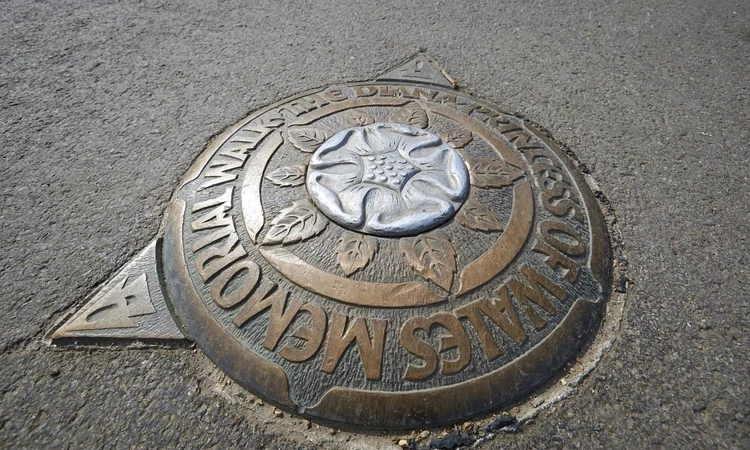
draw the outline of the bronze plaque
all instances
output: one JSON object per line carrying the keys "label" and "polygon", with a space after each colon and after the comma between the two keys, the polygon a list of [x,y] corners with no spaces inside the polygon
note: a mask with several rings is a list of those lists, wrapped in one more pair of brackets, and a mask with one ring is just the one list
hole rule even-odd
{"label": "bronze plaque", "polygon": [[610,247],[602,215],[580,172],[557,146],[527,122],[455,89],[423,56],[375,81],[338,85],[298,95],[252,114],[220,135],[197,160],[175,193],[156,252],[165,299],[185,331],[224,372],[250,391],[279,406],[308,417],[351,426],[377,428],[409,428],[449,423],[492,410],[526,394],[562,368],[595,329],[609,288]]}

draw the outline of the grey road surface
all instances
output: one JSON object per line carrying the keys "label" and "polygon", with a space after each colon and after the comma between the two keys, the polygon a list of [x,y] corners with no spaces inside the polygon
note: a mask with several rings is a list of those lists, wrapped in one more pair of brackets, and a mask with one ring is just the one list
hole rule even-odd
{"label": "grey road surface", "polygon": [[153,239],[176,183],[210,138],[255,109],[312,87],[370,78],[426,49],[464,89],[544,126],[575,153],[597,181],[616,215],[631,278],[623,322],[613,346],[575,392],[514,433],[481,443],[481,448],[748,448],[750,444],[750,360],[748,251],[750,230],[750,1],[656,1],[360,2],[217,1],[139,2],[12,1],[0,2],[0,318],[0,448],[383,448],[394,443],[389,436],[329,432],[294,417],[277,417],[269,406],[235,401],[218,387],[225,383],[202,354],[188,345],[136,348],[122,345],[74,350],[49,347],[44,340],[56,321]]}

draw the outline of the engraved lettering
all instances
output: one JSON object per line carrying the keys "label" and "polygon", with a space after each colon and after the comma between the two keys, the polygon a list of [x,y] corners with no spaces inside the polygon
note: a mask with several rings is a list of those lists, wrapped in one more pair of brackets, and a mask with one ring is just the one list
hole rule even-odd
{"label": "engraved lettering", "polygon": [[[468,338],[462,324],[454,314],[446,312],[441,312],[433,315],[428,318],[422,317],[414,317],[405,323],[401,332],[401,338],[402,346],[410,353],[425,361],[425,365],[417,366],[410,364],[407,368],[404,378],[410,381],[418,381],[431,375],[436,371],[439,355],[455,348],[457,355],[455,359],[442,359],[441,375],[452,375],[457,373],[469,364],[471,357],[471,350]],[[440,345],[437,351],[424,341],[416,338],[415,331],[421,329],[429,335],[435,327],[441,327],[449,333],[440,336]]]}
{"label": "engraved lettering", "polygon": [[[218,277],[211,284],[210,294],[215,303],[219,306],[225,309],[232,308],[244,300],[253,290],[258,283],[260,276],[260,269],[257,264],[249,260],[245,260],[234,263],[227,269],[220,273]],[[226,292],[230,282],[235,282],[239,283],[239,287],[230,293]]]}
{"label": "engraved lettering", "polygon": [[216,198],[197,203],[193,206],[192,211],[195,212],[212,207],[211,210],[191,222],[191,230],[197,231],[222,227],[210,234],[206,235],[195,241],[192,245],[192,250],[195,252],[221,239],[229,237],[234,231],[232,220],[227,214],[232,206],[231,202],[233,187],[228,187],[223,194]]}
{"label": "engraved lettering", "polygon": [[331,103],[324,97],[319,94],[313,94],[291,102],[278,108],[280,109],[284,109],[290,112],[296,116],[299,116],[303,114],[320,108]]}
{"label": "engraved lettering", "polygon": [[510,123],[507,118],[496,112],[486,107],[476,103],[472,103],[472,104],[465,106],[461,111],[470,116],[473,114],[480,120],[493,129],[497,129],[500,124],[505,124]]}
{"label": "engraved lettering", "polygon": [[475,111],[479,111],[481,113],[482,106],[476,103],[471,103],[462,108],[461,111],[462,112],[467,115],[471,115],[471,113]]}
{"label": "engraved lettering", "polygon": [[585,248],[583,241],[577,232],[570,226],[558,222],[549,221],[542,223],[541,228],[542,234],[547,241],[553,246],[559,250],[570,256],[579,256],[584,254]]}
{"label": "engraved lettering", "polygon": [[218,157],[211,162],[205,172],[204,178],[206,178],[206,181],[200,185],[199,190],[231,181],[236,180],[237,174],[228,172],[241,168],[245,160],[239,160],[233,157],[232,158],[226,157],[222,158]]}
{"label": "engraved lettering", "polygon": [[328,326],[329,330],[326,342],[321,370],[326,373],[333,373],[347,348],[355,341],[358,349],[363,366],[366,379],[371,380],[378,380],[381,376],[383,351],[385,339],[386,321],[382,319],[369,319],[375,336],[371,339],[368,330],[366,318],[354,318],[352,325],[347,329],[348,318],[342,314],[335,312],[330,314]]}
{"label": "engraved lettering", "polygon": [[[582,224],[584,220],[583,212],[580,207],[572,197],[571,182],[569,178],[563,170],[553,164],[551,159],[543,152],[536,150],[524,152],[524,157],[529,161],[536,176],[536,179],[542,191],[542,203],[546,210],[559,217],[565,217],[570,215]],[[548,162],[538,162],[540,160]]]}
{"label": "engraved lettering", "polygon": [[455,359],[443,360],[441,371],[442,375],[452,375],[457,373],[465,367],[470,362],[471,354],[470,344],[464,328],[456,316],[450,313],[444,312],[435,314],[431,317],[434,322],[439,324],[447,330],[450,334],[441,336],[440,345],[438,352],[439,354],[455,348],[458,354]]}
{"label": "engraved lettering", "polygon": [[290,112],[295,116],[299,116],[305,113],[309,110],[304,104],[298,101],[290,102],[290,103],[280,107],[279,110],[286,110]]}
{"label": "engraved lettering", "polygon": [[427,331],[431,327],[426,317],[413,317],[406,322],[403,326],[400,335],[401,343],[402,347],[410,353],[423,361],[423,364],[419,365],[409,364],[405,373],[404,378],[409,381],[419,381],[424,379],[431,375],[437,370],[438,362],[438,356],[436,350],[427,342],[418,338],[415,333],[418,328]]}
{"label": "engraved lettering", "polygon": [[329,100],[333,102],[338,102],[343,101],[348,99],[349,98],[345,95],[343,93],[340,89],[330,89],[326,91],[323,94],[327,100]]}
{"label": "engraved lettering", "polygon": [[228,217],[227,212],[232,208],[232,199],[233,187],[229,187],[218,197],[201,202],[195,203],[192,209],[193,213],[212,207],[215,207],[206,214],[191,222],[191,230],[196,231],[206,229],[226,226],[232,224],[231,218]]}
{"label": "engraved lettering", "polygon": [[523,131],[523,128],[519,125],[506,119],[505,121],[498,120],[498,124],[495,126],[496,130],[503,134],[507,136],[507,134],[511,134]]}
{"label": "engraved lettering", "polygon": [[198,239],[192,244],[192,249],[194,253],[201,249],[220,240],[228,237],[234,232],[234,228],[232,223],[230,223],[225,226],[206,235]]}
{"label": "engraved lettering", "polygon": [[[576,354],[576,350],[594,335],[609,290],[603,285],[613,274],[606,232],[598,208],[589,209],[593,195],[563,151],[524,120],[449,87],[453,82],[423,56],[369,81],[322,87],[301,93],[263,109],[227,129],[211,143],[184,179],[166,220],[162,237],[107,285],[126,284],[128,274],[165,268],[168,306],[175,306],[182,323],[216,363],[253,392],[306,414],[353,425],[394,427],[430,426],[486,412],[494,405],[516,401]],[[136,317],[125,326],[151,333],[151,324]],[[418,202],[443,189],[451,210],[441,202]],[[342,403],[353,401],[363,408],[341,418]],[[104,302],[75,316],[89,318],[101,312]],[[91,323],[106,332],[111,324],[101,319]],[[72,337],[87,335],[95,328],[81,328]],[[154,308],[163,299],[154,291]]]}
{"label": "engraved lettering", "polygon": [[571,283],[575,282],[578,276],[580,266],[553,248],[540,241],[534,246],[534,251],[545,255],[545,263],[554,270],[561,270],[566,280]]}
{"label": "engraved lettering", "polygon": [[431,100],[435,98],[438,93],[438,91],[428,89],[418,88],[414,88],[411,94],[411,98]]}
{"label": "engraved lettering", "polygon": [[510,130],[503,133],[510,141],[515,144],[516,148],[520,150],[528,149],[541,148],[540,143],[536,142],[531,142],[536,139],[530,134],[523,130]]}
{"label": "engraved lettering", "polygon": [[579,206],[569,198],[555,198],[544,192],[542,194],[542,203],[545,208],[553,214],[559,217],[565,217],[570,215],[578,221],[583,223],[584,219],[583,213]]}
{"label": "engraved lettering", "polygon": [[507,290],[507,286],[503,285],[498,291],[498,297],[494,299],[482,298],[456,310],[457,317],[466,317],[474,328],[485,352],[487,359],[491,361],[504,354],[495,341],[482,315],[490,319],[520,347],[527,338]]}
{"label": "engraved lettering", "polygon": [[409,93],[405,87],[395,87],[385,86],[380,89],[380,96],[387,97],[399,97],[414,98]]}
{"label": "engraved lettering", "polygon": [[[248,283],[244,286],[252,286],[242,293],[246,296],[252,293],[252,297],[248,301],[239,311],[233,320],[233,324],[239,328],[259,313],[266,309],[271,308],[264,344],[268,350],[274,350],[283,335],[295,318],[304,312],[310,315],[311,321],[311,326],[299,326],[290,334],[303,342],[301,346],[285,344],[279,351],[280,356],[292,362],[303,362],[312,357],[320,348],[324,338],[326,329],[326,314],[320,306],[312,303],[304,303],[295,299],[287,300],[289,293],[278,287],[275,283],[262,277],[258,276],[260,283]],[[253,278],[256,272],[252,272]]]}
{"label": "engraved lettering", "polygon": [[570,182],[566,176],[557,167],[545,164],[533,164],[532,169],[537,175],[540,187],[542,191],[547,193],[556,198],[570,195],[566,192],[570,189]]}
{"label": "engraved lettering", "polygon": [[254,310],[255,305],[267,297],[277,286],[275,283],[261,276],[261,280],[255,289],[247,303],[244,304],[233,320],[234,325],[239,328],[243,326],[248,321],[258,312]]}
{"label": "engraved lettering", "polygon": [[255,304],[252,310],[260,311],[266,308],[270,305],[271,309],[267,330],[264,342],[264,347],[269,350],[274,350],[283,333],[287,329],[302,306],[303,302],[297,299],[291,298],[286,303],[285,308],[285,301],[289,297],[288,293],[281,289],[277,289],[270,297]]}
{"label": "engraved lettering", "polygon": [[315,110],[331,103],[323,96],[319,94],[315,94],[302,98],[300,102],[307,104],[309,108],[308,111]]}
{"label": "engraved lettering", "polygon": [[420,99],[451,106],[456,109],[457,105],[457,96],[452,94],[442,92],[426,88],[406,86],[383,86],[379,87],[367,86],[357,86],[353,88],[357,97],[369,97],[377,95],[385,97],[397,97],[413,99]]}
{"label": "engraved lettering", "polygon": [[[278,288],[269,295],[261,300],[248,302],[243,312],[243,318],[247,318],[245,321],[250,319],[261,312],[269,308],[271,309],[269,316],[267,329],[264,341],[264,347],[269,350],[274,350],[280,339],[304,303],[297,299],[289,298],[289,293],[281,288]],[[235,325],[239,316],[239,314],[235,319]]]}
{"label": "engraved lettering", "polygon": [[519,125],[512,121],[507,117],[479,104],[473,103],[462,108],[461,111],[468,115],[474,115],[488,126],[505,135],[519,150],[524,149],[528,149],[541,148],[541,144],[532,142],[536,138],[526,131]]}
{"label": "engraved lettering", "polygon": [[523,307],[533,326],[537,329],[541,329],[546,326],[546,322],[533,307],[529,302],[530,300],[539,306],[552,316],[556,315],[556,308],[547,297],[540,287],[542,287],[562,302],[567,296],[565,290],[548,279],[531,267],[524,264],[518,271],[524,275],[529,282],[529,286],[522,281],[512,278],[508,281],[508,285],[515,298]]}
{"label": "engraved lettering", "polygon": [[[232,206],[232,199],[233,187],[228,187],[220,196],[194,204],[192,208],[193,213],[211,208],[211,209],[190,223],[191,229],[196,231],[220,228],[194,241],[192,245],[193,252],[198,252],[195,257],[196,268],[203,281],[207,281],[231,264],[247,255],[239,240],[234,228],[232,220],[228,213]],[[242,294],[248,289],[243,284],[225,298],[225,291],[228,285],[239,273],[240,267],[222,275],[213,283],[210,291],[212,297],[217,304],[225,308],[233,306],[244,298],[249,292]],[[223,245],[208,247],[221,239],[226,239]],[[247,269],[252,280],[253,269],[248,261]],[[257,283],[257,274],[255,280],[249,290]]]}
{"label": "engraved lettering", "polygon": [[545,255],[545,263],[554,270],[560,270],[568,282],[573,283],[577,280],[580,268],[579,265],[563,254],[570,256],[579,256],[583,255],[585,251],[585,247],[581,238],[577,232],[571,227],[565,224],[554,221],[545,221],[540,225],[541,234],[551,246],[544,242],[538,242],[535,246],[534,250]]}
{"label": "engraved lettering", "polygon": [[195,258],[195,263],[198,273],[204,281],[207,281],[230,264],[239,259],[247,255],[242,245],[238,245],[239,241],[236,232],[232,231],[229,235],[224,245],[208,247],[200,251]]}
{"label": "engraved lettering", "polygon": [[279,350],[279,355],[292,362],[302,362],[307,360],[313,356],[319,349],[325,336],[327,318],[323,309],[318,305],[311,303],[306,303],[299,310],[298,317],[304,311],[310,315],[311,321],[311,326],[299,326],[292,334],[293,337],[303,341],[301,347],[286,345]]}
{"label": "engraved lettering", "polygon": [[284,120],[278,111],[270,111],[257,119],[252,121],[238,130],[224,146],[227,152],[232,152],[236,154],[246,154],[257,147],[258,143],[276,129],[284,124]]}
{"label": "engraved lettering", "polygon": [[450,106],[454,107],[455,109],[457,101],[457,97],[454,95],[450,94],[438,93],[435,99],[434,100],[442,104],[450,104]]}
{"label": "engraved lettering", "polygon": [[353,88],[356,96],[359,97],[368,97],[373,96],[378,93],[378,89],[374,87],[368,86],[357,86]]}
{"label": "engraved lettering", "polygon": [[[254,138],[249,141],[244,141],[250,143],[254,142],[257,143],[257,136],[265,136],[284,124],[284,118],[276,111],[271,111],[256,119],[241,128],[241,132],[248,132],[253,134]],[[236,141],[241,141],[241,139],[232,139]]]}

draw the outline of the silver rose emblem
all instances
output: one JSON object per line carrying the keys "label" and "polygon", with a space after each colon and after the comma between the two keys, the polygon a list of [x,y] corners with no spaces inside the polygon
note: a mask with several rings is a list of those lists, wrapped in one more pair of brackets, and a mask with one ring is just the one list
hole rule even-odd
{"label": "silver rose emblem", "polygon": [[465,164],[458,153],[434,134],[412,126],[393,123],[377,123],[366,126],[350,128],[336,134],[321,145],[314,154],[309,165],[306,181],[308,192],[319,209],[332,220],[345,228],[381,236],[399,236],[412,235],[433,228],[452,217],[465,200],[469,190],[469,175]]}

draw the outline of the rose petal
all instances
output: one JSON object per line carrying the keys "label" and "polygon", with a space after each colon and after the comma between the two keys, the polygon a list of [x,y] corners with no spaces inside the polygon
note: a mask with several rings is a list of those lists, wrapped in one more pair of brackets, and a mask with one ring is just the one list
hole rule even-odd
{"label": "rose petal", "polygon": [[468,179],[465,183],[461,183],[459,179],[463,177],[460,173],[452,176],[442,171],[424,171],[415,175],[407,182],[402,191],[406,195],[413,190],[418,191],[428,197],[436,197],[444,200],[455,201],[459,201],[465,198],[468,188]]}
{"label": "rose petal", "polygon": [[393,235],[403,234],[403,231],[411,229],[417,224],[422,224],[427,227],[429,224],[446,220],[455,213],[455,208],[448,201],[429,195],[427,195],[415,189],[409,189],[402,192],[403,203],[406,209],[411,211],[408,215],[401,215],[386,217],[382,214],[378,214],[369,221],[368,225]]}
{"label": "rose petal", "polygon": [[377,155],[390,152],[396,149],[399,142],[399,136],[394,134],[389,126],[385,124],[374,124],[374,125],[363,128],[361,133],[363,145],[368,148],[367,153],[369,155]]}
{"label": "rose petal", "polygon": [[367,199],[374,190],[380,190],[377,186],[365,184],[357,184],[339,192],[338,197],[340,201],[339,205],[341,205],[336,212],[336,217],[340,219],[345,225],[349,225],[353,227],[360,227],[364,225],[367,215]]}
{"label": "rose petal", "polygon": [[400,154],[420,164],[425,164],[440,158],[447,148],[442,148],[440,139],[436,136],[425,133],[422,135],[404,135],[399,144],[398,150]]}
{"label": "rose petal", "polygon": [[348,146],[342,148],[347,142],[345,137],[354,133],[350,132],[343,137],[336,135],[324,144],[312,157],[309,164],[310,169],[317,170],[328,168],[338,164],[345,163],[361,166],[361,159],[358,155],[354,154]]}

